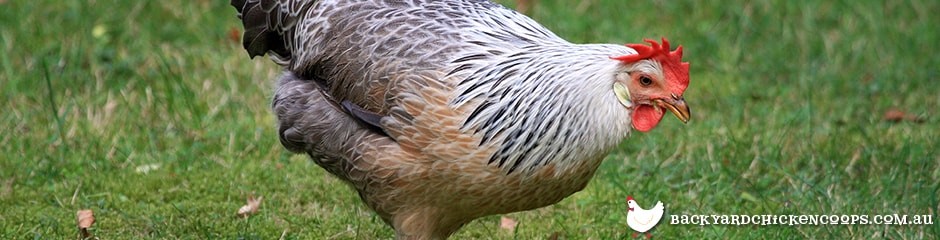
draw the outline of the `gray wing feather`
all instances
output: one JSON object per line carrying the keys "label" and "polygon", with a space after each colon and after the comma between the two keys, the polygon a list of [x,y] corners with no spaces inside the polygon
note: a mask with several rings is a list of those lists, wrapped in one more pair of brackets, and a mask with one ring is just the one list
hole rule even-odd
{"label": "gray wing feather", "polygon": [[[257,56],[270,52],[278,62],[302,79],[323,79],[328,93],[336,102],[348,101],[367,111],[386,116],[399,91],[418,91],[397,87],[393,79],[402,79],[401,75],[424,73],[437,73],[424,79],[452,82],[438,82],[444,86],[453,87],[458,84],[457,80],[489,62],[501,60],[507,55],[524,51],[526,46],[568,43],[527,17],[490,1],[470,0],[376,0],[358,1],[336,0],[233,0],[232,4],[239,12],[245,26],[244,45],[250,56]],[[443,75],[451,76],[444,80]]]}

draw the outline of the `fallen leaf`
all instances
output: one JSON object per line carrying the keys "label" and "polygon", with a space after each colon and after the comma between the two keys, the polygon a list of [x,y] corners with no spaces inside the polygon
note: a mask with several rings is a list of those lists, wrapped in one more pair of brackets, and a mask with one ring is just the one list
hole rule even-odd
{"label": "fallen leaf", "polygon": [[500,228],[505,229],[509,231],[514,232],[515,229],[518,223],[517,221],[511,218],[503,216],[502,218],[501,216]]}
{"label": "fallen leaf", "polygon": [[231,27],[228,33],[228,35],[229,39],[236,43],[239,43],[241,39],[240,35],[241,36],[239,29],[235,27]]}
{"label": "fallen leaf", "polygon": [[888,110],[884,114],[883,119],[887,121],[894,122],[908,121],[912,122],[919,123],[923,122],[925,120],[915,115],[911,114],[899,109],[893,108]]}
{"label": "fallen leaf", "polygon": [[95,220],[92,210],[84,209],[86,210],[79,210],[77,213],[78,227],[81,228],[89,228],[94,224]]}
{"label": "fallen leaf", "polygon": [[531,9],[533,5],[532,0],[516,0],[516,10],[521,13],[527,15],[529,14]]}
{"label": "fallen leaf", "polygon": [[78,227],[80,230],[82,238],[87,238],[91,237],[91,233],[87,230],[94,224],[95,220],[93,215],[93,211],[88,209],[83,210],[79,210],[77,213],[77,217]]}
{"label": "fallen leaf", "polygon": [[895,109],[891,109],[887,111],[886,111],[884,115],[884,119],[888,121],[897,122],[903,120],[906,114],[905,112]]}
{"label": "fallen leaf", "polygon": [[154,164],[147,164],[139,166],[135,168],[135,172],[143,174],[149,173],[151,171],[160,169],[161,165],[156,163],[152,163]]}
{"label": "fallen leaf", "polygon": [[238,211],[238,215],[243,217],[247,217],[256,213],[257,213],[258,210],[262,201],[263,197],[259,197],[249,196],[246,205],[242,206]]}

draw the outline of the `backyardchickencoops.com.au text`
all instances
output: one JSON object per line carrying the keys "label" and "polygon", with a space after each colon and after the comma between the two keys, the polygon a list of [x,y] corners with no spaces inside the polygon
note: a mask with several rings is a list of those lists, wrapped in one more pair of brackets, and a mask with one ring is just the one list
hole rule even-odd
{"label": "backyardchickencoops.com.au text", "polygon": [[670,224],[675,225],[786,225],[793,226],[798,225],[867,225],[871,224],[876,225],[933,225],[932,215],[909,215],[890,214],[888,215],[670,215]]}

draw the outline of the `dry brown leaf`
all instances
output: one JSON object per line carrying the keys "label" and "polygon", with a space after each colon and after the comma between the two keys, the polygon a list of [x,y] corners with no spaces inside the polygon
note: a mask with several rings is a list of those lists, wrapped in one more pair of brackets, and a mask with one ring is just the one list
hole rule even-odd
{"label": "dry brown leaf", "polygon": [[95,220],[94,215],[92,210],[84,209],[86,210],[79,210],[77,213],[78,228],[89,228],[94,224]]}
{"label": "dry brown leaf", "polygon": [[238,211],[238,215],[243,217],[247,217],[256,213],[257,213],[258,210],[262,201],[263,197],[248,196],[246,205],[242,206]]}
{"label": "dry brown leaf", "polygon": [[516,0],[516,10],[521,13],[526,15],[530,14],[533,4],[532,0]]}
{"label": "dry brown leaf", "polygon": [[891,109],[887,111],[886,111],[884,115],[884,119],[888,121],[897,122],[903,120],[906,114],[905,112],[895,109]]}
{"label": "dry brown leaf", "polygon": [[95,220],[94,215],[92,210],[86,209],[84,210],[79,210],[77,213],[77,223],[81,233],[82,238],[89,238],[91,235],[88,229],[94,224]]}
{"label": "dry brown leaf", "polygon": [[924,120],[919,117],[915,115],[911,114],[899,109],[894,108],[887,110],[884,114],[883,119],[887,121],[894,122],[908,121],[918,123],[922,122]]}
{"label": "dry brown leaf", "polygon": [[500,228],[505,229],[509,231],[514,232],[515,229],[518,224],[519,223],[515,220],[511,218],[503,216],[502,218],[501,216]]}
{"label": "dry brown leaf", "polygon": [[228,35],[229,39],[233,41],[235,43],[240,43],[241,41],[241,34],[238,28],[234,27],[233,27],[229,29]]}

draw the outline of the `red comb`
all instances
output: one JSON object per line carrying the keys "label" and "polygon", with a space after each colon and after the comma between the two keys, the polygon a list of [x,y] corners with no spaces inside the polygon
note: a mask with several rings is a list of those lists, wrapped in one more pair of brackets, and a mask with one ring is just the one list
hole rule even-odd
{"label": "red comb", "polygon": [[633,196],[627,196],[626,200],[628,201],[633,200],[635,200],[631,197]]}
{"label": "red comb", "polygon": [[689,62],[681,62],[682,54],[682,46],[678,46],[675,51],[670,51],[670,45],[667,39],[662,38],[662,45],[653,40],[647,39],[643,40],[651,45],[650,46],[639,44],[626,44],[626,46],[636,50],[637,54],[628,55],[613,57],[610,59],[618,60],[627,63],[633,63],[641,60],[648,59],[654,60],[659,62],[663,69],[670,89],[681,95],[689,83]]}

